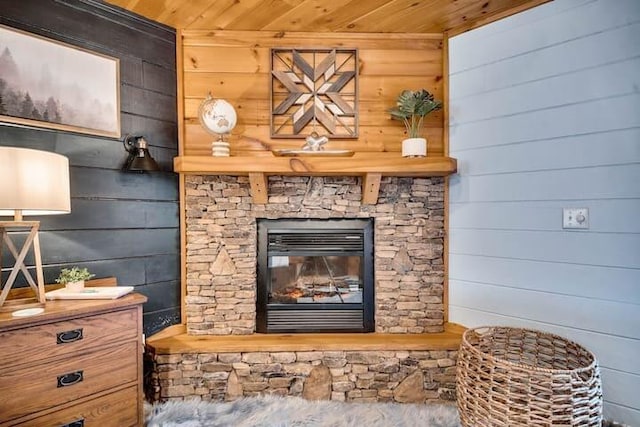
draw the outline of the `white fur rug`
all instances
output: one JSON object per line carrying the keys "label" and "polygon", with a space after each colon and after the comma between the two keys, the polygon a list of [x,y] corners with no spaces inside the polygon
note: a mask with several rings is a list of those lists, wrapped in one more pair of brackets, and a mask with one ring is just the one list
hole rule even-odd
{"label": "white fur rug", "polygon": [[348,403],[332,401],[310,401],[297,397],[261,396],[241,399],[231,402],[173,401],[154,405],[147,410],[146,419],[146,427],[365,427],[460,427],[459,419],[456,407],[452,405],[377,403]]}

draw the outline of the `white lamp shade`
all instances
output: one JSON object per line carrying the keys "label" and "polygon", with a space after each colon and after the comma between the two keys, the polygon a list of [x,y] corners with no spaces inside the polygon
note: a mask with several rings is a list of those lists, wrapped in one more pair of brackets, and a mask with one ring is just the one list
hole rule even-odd
{"label": "white lamp shade", "polygon": [[29,149],[10,147],[0,147],[0,216],[14,216],[16,210],[22,211],[22,215],[46,215],[70,213],[69,163],[67,157],[54,153]]}

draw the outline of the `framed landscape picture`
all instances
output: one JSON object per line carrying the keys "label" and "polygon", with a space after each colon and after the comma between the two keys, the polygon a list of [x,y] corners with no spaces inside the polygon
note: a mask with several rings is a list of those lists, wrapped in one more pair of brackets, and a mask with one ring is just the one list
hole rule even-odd
{"label": "framed landscape picture", "polygon": [[114,58],[8,27],[0,25],[0,122],[25,125],[118,138],[120,134],[119,60]]}

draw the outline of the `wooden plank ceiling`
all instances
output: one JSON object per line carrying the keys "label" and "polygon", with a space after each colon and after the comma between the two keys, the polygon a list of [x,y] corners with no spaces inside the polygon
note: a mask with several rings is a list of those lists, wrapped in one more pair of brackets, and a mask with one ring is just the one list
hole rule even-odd
{"label": "wooden plank ceiling", "polygon": [[163,24],[179,29],[273,31],[349,32],[372,33],[441,33],[452,29],[469,28],[540,4],[549,0],[106,0],[108,2]]}

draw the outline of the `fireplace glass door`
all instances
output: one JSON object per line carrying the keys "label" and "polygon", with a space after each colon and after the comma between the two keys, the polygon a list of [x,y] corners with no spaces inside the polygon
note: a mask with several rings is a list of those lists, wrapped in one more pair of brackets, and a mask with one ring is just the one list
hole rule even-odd
{"label": "fireplace glass door", "polygon": [[362,255],[313,255],[303,256],[271,255],[268,260],[270,277],[268,295],[268,304],[324,304],[328,303],[339,304],[355,303],[362,304],[363,300],[363,284]]}
{"label": "fireplace glass door", "polygon": [[259,332],[290,332],[337,331],[373,331],[373,238],[372,225],[369,220],[261,220],[258,224],[258,285],[257,312]]}

